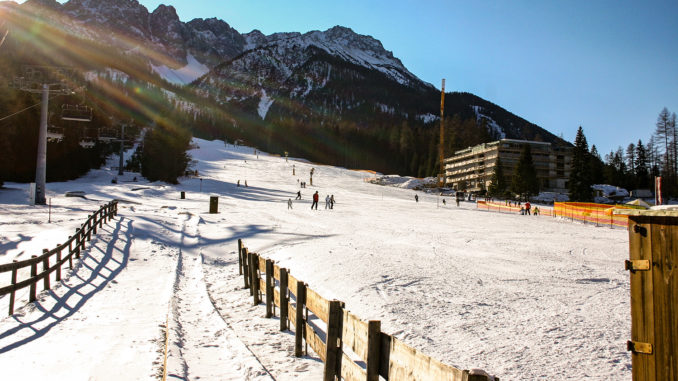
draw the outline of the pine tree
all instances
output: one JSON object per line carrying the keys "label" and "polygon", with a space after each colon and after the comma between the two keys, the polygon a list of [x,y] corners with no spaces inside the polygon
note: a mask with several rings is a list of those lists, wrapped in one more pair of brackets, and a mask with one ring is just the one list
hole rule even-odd
{"label": "pine tree", "polygon": [[604,182],[604,165],[602,160],[598,152],[597,148],[594,143],[591,148],[591,151],[589,155],[589,169],[591,181],[592,184],[599,184]]}
{"label": "pine tree", "polygon": [[569,186],[570,200],[575,201],[592,201],[591,179],[588,168],[589,158],[588,144],[585,136],[584,135],[582,127],[580,125],[575,140],[575,146],[573,151],[572,166],[570,175]]}
{"label": "pine tree", "polygon": [[527,200],[531,195],[538,194],[539,190],[539,183],[536,174],[536,170],[532,158],[530,144],[525,144],[522,149],[518,164],[515,170],[511,186],[512,191],[520,195],[523,199]]}
{"label": "pine tree", "polygon": [[637,179],[637,183],[638,187],[643,188],[650,187],[650,183],[648,167],[647,151],[643,144],[641,140],[639,140],[636,146],[636,164],[635,171]]}
{"label": "pine tree", "polygon": [[491,182],[488,188],[489,195],[495,197],[501,196],[505,193],[507,186],[506,181],[503,174],[502,164],[500,159],[498,156],[495,166],[493,174],[491,178]]}
{"label": "pine tree", "polygon": [[670,155],[671,151],[669,147],[669,140],[672,133],[670,130],[670,115],[668,109],[664,107],[657,118],[655,134],[658,140],[664,143],[664,155],[663,170],[667,175],[670,170],[672,166],[670,162]]}

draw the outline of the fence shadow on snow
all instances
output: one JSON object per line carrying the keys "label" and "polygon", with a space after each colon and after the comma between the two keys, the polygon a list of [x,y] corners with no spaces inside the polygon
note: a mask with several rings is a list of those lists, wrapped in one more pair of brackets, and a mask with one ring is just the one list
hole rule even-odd
{"label": "fence shadow on snow", "polygon": [[487,381],[500,379],[491,377],[481,371],[461,370],[443,363],[407,345],[398,339],[381,331],[381,322],[377,320],[364,321],[346,309],[343,302],[336,300],[327,300],[296,278],[286,269],[280,267],[272,261],[249,251],[238,239],[239,272],[243,277],[244,288],[249,289],[255,306],[265,301],[267,318],[274,318],[277,306],[281,331],[293,330],[295,339],[294,354],[298,357],[303,356],[305,347],[310,346],[324,364],[324,380],[368,381],[387,380]]}

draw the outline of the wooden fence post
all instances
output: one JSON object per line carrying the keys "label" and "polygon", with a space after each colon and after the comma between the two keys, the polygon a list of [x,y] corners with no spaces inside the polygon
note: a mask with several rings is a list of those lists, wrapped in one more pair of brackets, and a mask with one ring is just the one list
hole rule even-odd
{"label": "wooden fence post", "polygon": [[378,381],[379,379],[380,351],[381,347],[381,328],[380,321],[376,320],[370,320],[368,323],[368,335],[366,367],[367,381]]}
{"label": "wooden fence post", "polygon": [[300,281],[297,281],[296,309],[295,330],[295,356],[300,358],[303,354],[302,347],[305,328],[304,310],[306,295],[306,288],[304,283]]}
{"label": "wooden fence post", "polygon": [[75,254],[75,258],[78,259],[80,258],[80,250],[81,246],[80,239],[80,233],[78,229],[76,229],[76,234],[74,235],[75,239],[75,250],[74,248]]}
{"label": "wooden fence post", "polygon": [[[37,299],[36,292],[36,285],[37,281],[35,280],[34,279],[30,286],[29,297],[29,303],[33,302]],[[37,263],[33,262],[31,265],[31,278],[34,278],[37,274]],[[30,257],[33,259],[38,257],[34,255]]]}
{"label": "wooden fence post", "polygon": [[[44,282],[44,289],[47,290],[51,288],[50,285],[49,263],[49,256],[46,256],[43,260],[43,272],[45,273]],[[47,249],[43,249],[43,255],[47,254],[49,250]]]}
{"label": "wooden fence post", "polygon": [[[243,264],[244,288],[250,288],[249,279],[250,273],[249,268],[249,258],[248,251],[246,247],[243,247],[241,251],[242,260]],[[251,294],[251,289],[250,292]]]}
{"label": "wooden fence post", "polygon": [[238,244],[238,259],[239,271],[239,275],[242,275],[243,273],[242,253],[242,240],[240,239],[239,238],[237,242]]}
{"label": "wooden fence post", "polygon": [[97,233],[97,228],[99,221],[98,222],[99,211],[97,211],[93,216],[92,225],[92,229],[94,234],[96,235]]}
{"label": "wooden fence post", "polygon": [[265,289],[266,297],[266,318],[271,318],[273,315],[273,289],[274,289],[273,284],[273,261],[270,259],[266,259],[265,266],[266,272],[265,277],[266,275],[266,291]]}
{"label": "wooden fence post", "polygon": [[92,223],[92,215],[88,215],[87,224],[87,240],[88,242],[91,241]]}
{"label": "wooden fence post", "polygon": [[62,250],[60,249],[58,249],[56,253],[57,268],[56,269],[56,276],[55,280],[58,282],[61,281],[61,266],[62,254],[61,256]]}
{"label": "wooden fence post", "polygon": [[341,302],[337,300],[329,301],[329,311],[326,341],[326,351],[323,381],[334,381],[336,376],[338,379],[340,372],[340,365],[341,357],[338,344],[341,334],[342,317]]}
{"label": "wooden fence post", "polygon": [[280,330],[283,331],[288,328],[288,316],[289,312],[288,305],[289,301],[288,292],[288,274],[287,269],[281,268],[280,271]]}
{"label": "wooden fence post", "polygon": [[69,243],[69,249],[68,254],[69,264],[69,268],[71,269],[73,268],[72,255],[73,252],[72,245],[73,240],[71,238],[73,237],[71,236],[68,237]]}
{"label": "wooden fence post", "polygon": [[[12,315],[14,312],[15,294],[15,290],[12,290],[10,295],[9,304],[9,315]],[[15,267],[12,271],[11,278],[11,284],[15,286],[17,279],[17,270]],[[18,262],[18,260],[13,260],[14,263]]]}
{"label": "wooden fence post", "polygon": [[251,287],[250,290],[253,297],[253,303],[255,306],[259,304],[260,300],[259,299],[260,283],[259,285],[258,267],[259,269],[258,263],[259,259],[257,253],[250,253],[250,272],[251,274],[250,279],[250,283]]}

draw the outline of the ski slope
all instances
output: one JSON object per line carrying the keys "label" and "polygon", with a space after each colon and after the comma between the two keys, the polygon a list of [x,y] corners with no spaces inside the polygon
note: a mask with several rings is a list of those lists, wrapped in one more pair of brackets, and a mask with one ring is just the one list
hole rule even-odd
{"label": "ski slope", "polygon": [[[265,307],[254,307],[238,273],[236,249],[239,237],[250,250],[273,259],[326,298],[344,300],[348,309],[362,318],[382,320],[382,330],[440,360],[463,369],[480,368],[505,380],[542,379],[567,380],[631,380],[631,361],[625,346],[630,334],[629,280],[622,263],[628,256],[628,233],[620,229],[598,228],[545,217],[500,214],[476,210],[472,202],[442,204],[438,196],[419,192],[419,203],[414,202],[415,191],[363,182],[371,174],[260,153],[257,158],[254,149],[195,139],[198,148],[191,152],[201,178],[184,178],[179,185],[128,181],[139,174],[127,174],[111,185],[116,172],[104,167],[74,181],[47,184],[52,204],[50,224],[47,206],[27,206],[27,184],[8,184],[0,192],[0,263],[28,257],[65,240],[94,209],[113,198],[120,200],[119,214],[92,242],[86,256],[53,291],[41,293],[38,302],[0,320],[0,365],[8,379],[112,380],[161,378],[168,332],[167,357],[168,379],[204,380],[310,380],[322,377],[322,364],[313,353],[299,359],[293,357],[294,334],[278,332],[278,319],[264,319]],[[208,214],[210,196],[219,196],[219,214]],[[317,211],[310,209],[311,195],[318,190],[321,202]],[[297,180],[308,182],[310,169],[314,167],[313,185],[301,190]],[[85,191],[86,199],[64,197],[65,191]],[[303,196],[288,210],[286,201],[300,190]],[[334,209],[324,209],[325,195],[336,197]],[[6,313],[7,297],[0,299],[0,311]],[[21,306],[27,298],[27,289],[19,295]],[[8,284],[7,274],[0,274],[0,284]]]}

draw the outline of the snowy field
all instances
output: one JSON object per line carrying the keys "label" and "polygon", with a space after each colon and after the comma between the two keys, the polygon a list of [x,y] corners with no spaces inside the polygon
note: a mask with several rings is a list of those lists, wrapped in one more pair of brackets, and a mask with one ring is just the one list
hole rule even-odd
{"label": "snowy field", "polygon": [[[314,354],[298,359],[293,356],[294,333],[278,331],[278,319],[264,319],[265,306],[254,307],[237,271],[237,238],[242,238],[249,249],[277,261],[323,296],[344,301],[348,309],[363,319],[381,319],[382,330],[431,356],[462,369],[480,368],[505,380],[631,380],[631,365],[625,342],[630,338],[629,278],[622,265],[629,255],[626,230],[601,228],[548,218],[477,211],[471,202],[441,204],[439,197],[419,192],[419,203],[415,203],[413,190],[364,183],[372,174],[261,154],[257,157],[252,148],[225,146],[223,142],[195,140],[199,147],[191,152],[202,178],[182,179],[180,185],[131,181],[132,173],[111,184],[115,172],[105,167],[75,181],[47,184],[52,204],[50,224],[47,206],[27,206],[27,184],[6,184],[0,191],[0,264],[30,257],[67,239],[92,211],[113,198],[121,200],[118,217],[93,238],[87,254],[53,291],[40,293],[38,303],[20,308],[14,316],[6,317],[8,298],[0,298],[0,367],[3,379],[116,380],[152,379],[162,376],[166,327],[169,332],[168,379],[203,380],[321,380],[322,364]],[[210,195],[219,196],[219,214],[208,214]],[[301,190],[296,180],[307,181],[310,168],[315,167],[313,185]],[[322,197],[318,211],[310,210],[311,194],[317,190]],[[323,198],[332,193],[337,201],[333,210],[325,210]],[[86,199],[63,197],[66,191],[85,191]],[[303,197],[288,211],[287,202],[300,189]],[[26,302],[28,289],[19,292],[19,307]],[[0,285],[9,284],[9,274],[0,274]]]}

